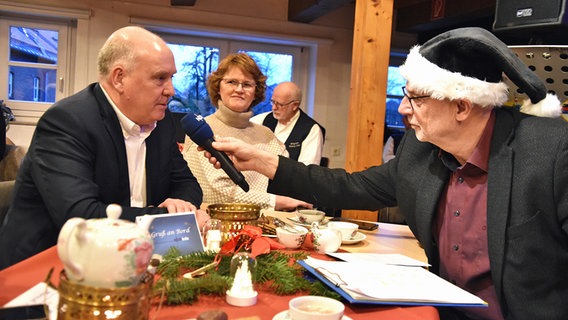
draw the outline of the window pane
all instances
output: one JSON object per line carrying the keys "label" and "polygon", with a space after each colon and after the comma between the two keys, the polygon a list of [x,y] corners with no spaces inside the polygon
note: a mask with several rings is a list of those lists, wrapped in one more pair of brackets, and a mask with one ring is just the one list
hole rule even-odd
{"label": "window pane", "polygon": [[398,108],[402,99],[400,98],[387,98],[386,103],[386,110],[385,121],[388,127],[404,127],[401,114],[398,112]]}
{"label": "window pane", "polygon": [[55,65],[57,64],[58,45],[58,32],[51,30],[30,28],[15,26],[10,26],[10,61],[15,62],[24,62],[50,64]]}
{"label": "window pane", "polygon": [[267,88],[265,94],[265,100],[254,107],[254,113],[257,114],[273,110],[270,101],[275,86],[282,82],[292,80],[293,60],[293,56],[290,54],[284,54],[263,52],[245,51],[255,60],[263,74],[267,76]]}
{"label": "window pane", "polygon": [[403,94],[401,88],[401,87],[406,85],[406,80],[400,75],[399,68],[393,66],[389,66],[388,71],[387,96],[388,95],[399,96],[403,96]]}
{"label": "window pane", "polygon": [[403,95],[401,87],[406,84],[406,80],[400,75],[399,68],[394,66],[389,66],[388,73],[387,93],[386,108],[385,122],[388,127],[398,127],[396,128],[404,127],[402,120],[402,116],[398,112],[398,107],[402,99]]}
{"label": "window pane", "polygon": [[12,75],[12,94],[9,98],[12,100],[42,102],[55,102],[56,88],[56,70],[51,69],[27,67],[9,66],[9,75]]}
{"label": "window pane", "polygon": [[194,46],[179,44],[168,44],[174,55],[176,64],[177,72],[173,79],[173,83],[175,90],[175,94],[172,98],[169,104],[169,108],[172,112],[185,113],[191,112],[200,114],[205,116],[211,114],[215,111],[215,107],[211,103],[207,92],[206,85],[207,77],[212,71],[216,70],[219,62],[219,49],[211,47]]}

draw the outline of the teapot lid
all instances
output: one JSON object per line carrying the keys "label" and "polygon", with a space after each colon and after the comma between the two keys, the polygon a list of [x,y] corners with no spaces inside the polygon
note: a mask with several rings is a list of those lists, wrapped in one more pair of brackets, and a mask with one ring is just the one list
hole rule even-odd
{"label": "teapot lid", "polygon": [[122,208],[120,205],[116,204],[109,204],[106,209],[106,213],[108,218],[114,220],[118,220],[122,212]]}
{"label": "teapot lid", "polygon": [[99,230],[99,232],[116,232],[116,228],[119,228],[124,231],[131,229],[137,230],[139,229],[138,225],[133,222],[125,220],[119,219],[122,212],[122,207],[117,204],[109,204],[106,209],[107,218],[95,219],[90,219],[89,225]]}

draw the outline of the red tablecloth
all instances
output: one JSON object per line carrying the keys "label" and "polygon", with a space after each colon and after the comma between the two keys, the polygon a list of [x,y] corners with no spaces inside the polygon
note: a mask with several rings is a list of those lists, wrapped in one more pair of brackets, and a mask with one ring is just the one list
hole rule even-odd
{"label": "red tablecloth", "polygon": [[[156,315],[156,319],[173,320],[191,319],[195,318],[202,312],[207,310],[218,309],[227,313],[230,319],[244,318],[259,319],[271,319],[280,312],[288,309],[288,301],[295,296],[280,296],[268,292],[260,291],[257,304],[250,307],[235,307],[227,304],[224,297],[200,296],[198,301],[195,305],[172,306],[163,306],[159,312],[155,306],[151,312],[151,319]],[[3,305],[39,282],[44,281],[50,269],[55,267],[51,282],[57,285],[59,272],[63,269],[57,254],[56,246],[6,269],[0,271],[0,305]],[[438,311],[433,307],[426,306],[410,307],[380,307],[364,305],[355,305],[346,303],[345,315],[353,319],[400,320],[439,320]]]}

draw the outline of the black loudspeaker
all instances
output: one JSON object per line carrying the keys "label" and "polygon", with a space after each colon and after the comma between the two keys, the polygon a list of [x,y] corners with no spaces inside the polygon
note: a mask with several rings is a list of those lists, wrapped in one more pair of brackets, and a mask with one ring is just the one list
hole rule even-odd
{"label": "black loudspeaker", "polygon": [[525,29],[529,28],[534,29],[543,29],[556,28],[560,26],[566,26],[568,22],[566,11],[566,0],[497,0],[495,18],[493,25],[493,31],[503,31]]}

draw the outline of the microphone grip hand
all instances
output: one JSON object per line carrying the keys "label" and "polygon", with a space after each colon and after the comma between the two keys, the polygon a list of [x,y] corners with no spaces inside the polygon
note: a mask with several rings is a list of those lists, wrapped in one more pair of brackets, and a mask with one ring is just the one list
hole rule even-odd
{"label": "microphone grip hand", "polygon": [[236,169],[231,159],[224,152],[217,150],[212,147],[210,143],[202,147],[212,155],[212,156],[216,158],[221,165],[221,167],[227,174],[235,184],[239,185],[245,192],[248,192],[250,188],[246,181],[244,176],[241,172]]}

